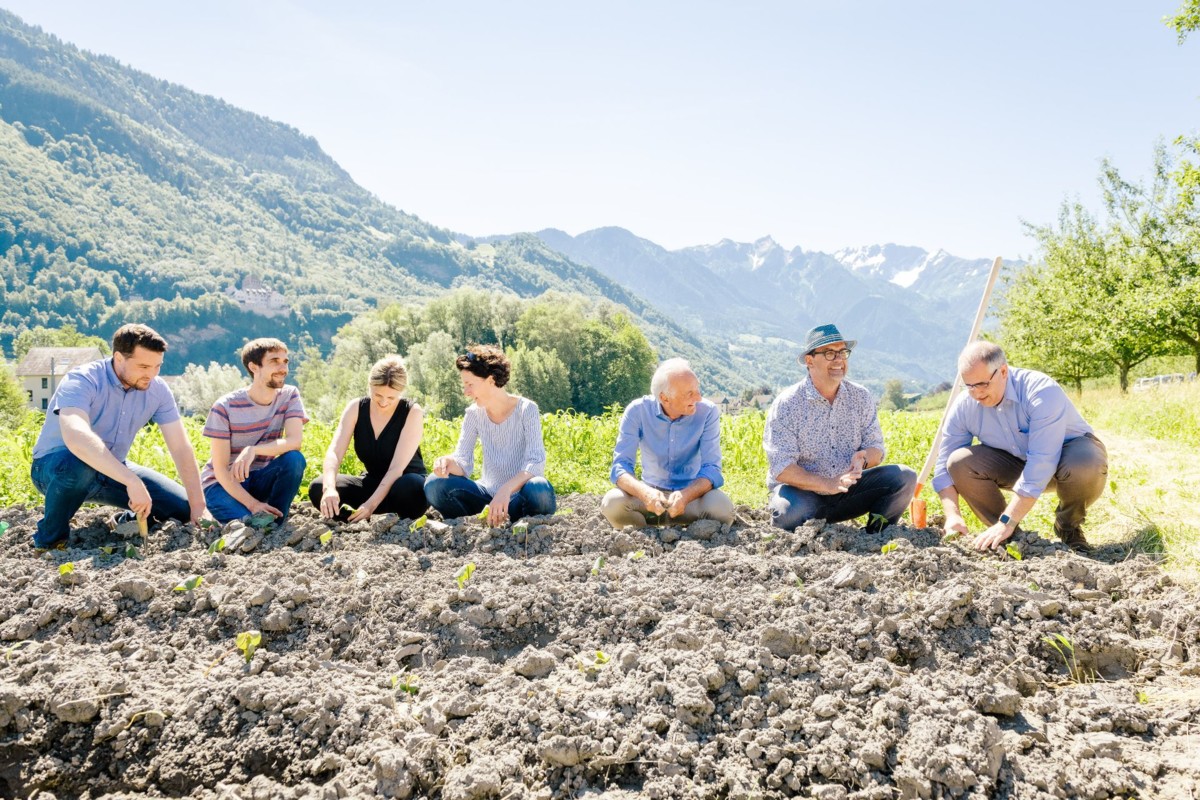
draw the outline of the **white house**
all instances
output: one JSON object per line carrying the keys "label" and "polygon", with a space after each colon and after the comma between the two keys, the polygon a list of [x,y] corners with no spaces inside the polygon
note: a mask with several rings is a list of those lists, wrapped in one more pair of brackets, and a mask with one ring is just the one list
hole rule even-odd
{"label": "white house", "polygon": [[26,392],[28,407],[37,410],[46,410],[53,393],[67,372],[76,367],[105,357],[97,347],[32,347],[16,368],[16,375]]}

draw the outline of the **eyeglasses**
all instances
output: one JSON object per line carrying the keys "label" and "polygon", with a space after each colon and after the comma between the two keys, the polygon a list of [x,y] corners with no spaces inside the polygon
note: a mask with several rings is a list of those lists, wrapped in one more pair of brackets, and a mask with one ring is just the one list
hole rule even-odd
{"label": "eyeglasses", "polygon": [[995,368],[986,381],[975,383],[964,383],[964,388],[968,391],[976,391],[988,387],[996,375],[999,368]]}
{"label": "eyeglasses", "polygon": [[819,356],[823,357],[826,361],[844,360],[848,360],[852,352],[848,347],[842,349],[830,350],[815,352],[809,354],[815,357]]}

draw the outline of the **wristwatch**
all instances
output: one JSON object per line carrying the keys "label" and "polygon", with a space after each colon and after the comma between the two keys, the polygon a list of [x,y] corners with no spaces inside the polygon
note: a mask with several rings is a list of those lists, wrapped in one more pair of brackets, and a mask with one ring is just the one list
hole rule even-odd
{"label": "wristwatch", "polygon": [[1002,513],[999,517],[999,522],[1007,527],[1011,521],[1011,517],[1006,513]]}

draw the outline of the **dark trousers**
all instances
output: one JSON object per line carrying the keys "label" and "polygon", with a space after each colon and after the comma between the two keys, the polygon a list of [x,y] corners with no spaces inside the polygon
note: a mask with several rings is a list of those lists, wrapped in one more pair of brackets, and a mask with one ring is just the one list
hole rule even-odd
{"label": "dark trousers", "polygon": [[[768,502],[773,526],[790,530],[811,519],[823,519],[829,522],[845,521],[867,514],[872,515],[866,526],[868,532],[876,532],[899,521],[912,498],[917,476],[910,468],[892,464],[865,470],[859,480],[844,493],[825,495],[783,484],[775,487]],[[886,519],[886,526],[873,516],[880,516]]]}
{"label": "dark trousers", "polygon": [[[1067,441],[1064,445],[1056,472],[1046,488],[1057,493],[1059,501],[1055,514],[1055,533],[1065,541],[1080,534],[1087,508],[1099,498],[1107,481],[1108,465],[1106,448],[1100,440],[1090,434]],[[1024,470],[1026,462],[1005,451],[980,444],[956,449],[947,460],[947,470],[959,494],[983,523],[989,526],[995,524],[1008,504],[1000,489],[1011,489]]]}
{"label": "dark trousers", "polygon": [[[426,475],[417,473],[407,473],[400,476],[392,485],[387,494],[375,510],[379,514],[396,513],[401,519],[416,519],[425,514],[428,507],[424,489]],[[381,482],[379,477],[368,474],[361,476],[339,474],[336,478],[336,487],[341,503],[356,509],[374,494]],[[324,487],[322,477],[310,483],[309,499],[319,510]],[[340,508],[336,518],[344,521],[352,513]]]}

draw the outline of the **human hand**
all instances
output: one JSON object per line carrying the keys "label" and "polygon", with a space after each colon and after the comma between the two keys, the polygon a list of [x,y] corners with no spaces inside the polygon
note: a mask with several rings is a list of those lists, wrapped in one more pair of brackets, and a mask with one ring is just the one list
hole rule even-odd
{"label": "human hand", "polygon": [[336,489],[331,487],[326,487],[323,491],[319,507],[322,517],[329,519],[336,517],[340,509],[340,496]]}
{"label": "human hand", "polygon": [[869,457],[865,451],[857,451],[851,457],[849,474],[853,474],[861,478],[862,472],[866,470]]}
{"label": "human hand", "polygon": [[450,456],[442,456],[435,459],[433,467],[433,474],[438,477],[447,477],[450,473],[450,465],[453,460]]}
{"label": "human hand", "polygon": [[247,509],[253,514],[268,513],[277,518],[283,517],[282,512],[264,501],[255,500],[247,505]]}
{"label": "human hand", "polygon": [[1013,532],[1008,530],[1007,526],[1003,523],[997,522],[982,533],[974,540],[974,547],[980,550],[997,548],[1000,544],[1012,536]]}
{"label": "human hand", "polygon": [[648,510],[655,515],[662,515],[669,505],[667,496],[659,490],[647,487],[642,496],[642,501]]}
{"label": "human hand", "polygon": [[852,473],[846,473],[840,476],[823,479],[823,485],[819,488],[815,489],[816,493],[823,495],[834,495],[844,493],[857,481],[857,477]]}
{"label": "human hand", "polygon": [[254,446],[248,446],[241,451],[230,466],[230,471],[233,478],[236,482],[240,483],[246,480],[250,475],[251,468],[256,456],[256,451]]}
{"label": "human hand", "polygon": [[492,527],[499,527],[508,521],[508,511],[511,500],[511,494],[503,490],[499,490],[489,502],[488,511],[488,524]]}
{"label": "human hand", "polygon": [[200,505],[191,505],[190,522],[198,526],[205,521],[215,523],[215,521],[205,504],[201,503]]}
{"label": "human hand", "polygon": [[378,504],[370,499],[364,502],[348,517],[347,521],[352,523],[369,519],[373,513]]}
{"label": "human hand", "polygon": [[681,491],[676,491],[669,494],[666,499],[667,507],[667,514],[673,518],[680,516],[685,510],[687,503]]}
{"label": "human hand", "polygon": [[152,500],[147,489],[139,477],[133,476],[131,481],[126,484],[129,500],[129,508],[140,518],[147,520],[152,509]]}
{"label": "human hand", "polygon": [[952,535],[965,535],[969,534],[969,530],[965,521],[961,515],[949,507],[945,508],[946,518],[943,527],[943,539]]}

